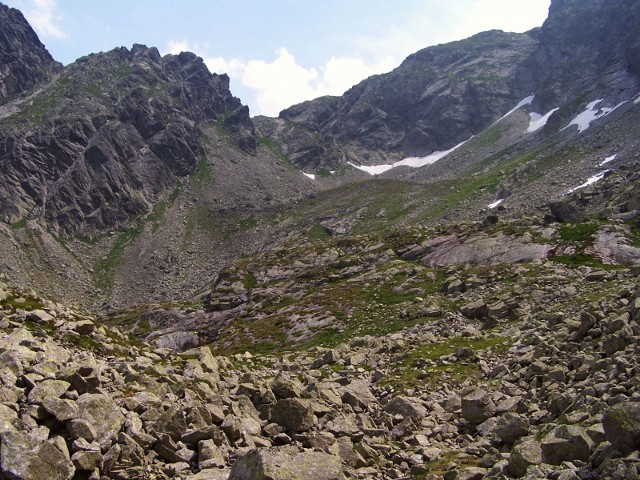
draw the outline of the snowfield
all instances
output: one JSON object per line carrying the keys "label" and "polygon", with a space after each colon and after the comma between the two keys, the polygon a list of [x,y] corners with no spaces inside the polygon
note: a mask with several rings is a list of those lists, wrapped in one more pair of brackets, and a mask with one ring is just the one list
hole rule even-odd
{"label": "snowfield", "polygon": [[552,114],[556,112],[560,108],[554,108],[548,112],[544,115],[534,112],[530,114],[530,123],[528,128],[524,133],[531,133],[536,131],[544,127],[547,123]]}
{"label": "snowfield", "polygon": [[592,122],[610,114],[626,102],[622,102],[612,108],[605,107],[603,108],[597,108],[597,105],[604,101],[604,99],[598,99],[588,104],[585,110],[579,114],[565,127],[561,131],[565,130],[573,125],[577,125],[579,133],[581,133],[585,130],[588,129]]}
{"label": "snowfield", "polygon": [[358,165],[349,162],[350,165],[358,169],[366,172],[372,175],[377,175],[399,166],[406,166],[414,168],[417,168],[432,164],[443,158],[469,141],[472,137],[471,138],[463,142],[446,151],[437,151],[423,157],[408,157],[396,162],[392,164],[384,164],[372,166]]}
{"label": "snowfield", "polygon": [[598,167],[604,166],[606,164],[614,160],[617,156],[618,155],[611,155],[613,156],[606,157],[604,161],[599,164],[598,163]]}

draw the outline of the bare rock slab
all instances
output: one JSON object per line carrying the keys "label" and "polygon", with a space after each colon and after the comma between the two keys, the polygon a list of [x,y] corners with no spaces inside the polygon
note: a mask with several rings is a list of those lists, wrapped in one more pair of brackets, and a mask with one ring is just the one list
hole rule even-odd
{"label": "bare rock slab", "polygon": [[275,447],[267,449],[252,450],[238,458],[232,469],[228,480],[343,480],[344,478],[340,457],[320,452],[306,451],[301,452],[294,448],[282,447]]}

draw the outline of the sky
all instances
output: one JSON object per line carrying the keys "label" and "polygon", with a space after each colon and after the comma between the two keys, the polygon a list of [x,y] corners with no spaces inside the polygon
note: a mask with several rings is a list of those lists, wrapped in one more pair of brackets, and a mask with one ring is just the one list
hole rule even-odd
{"label": "sky", "polygon": [[492,29],[520,32],[542,25],[547,15],[550,0],[109,0],[0,0],[10,6],[21,10],[54,58],[66,65],[85,55],[124,46],[130,49],[134,42],[157,47],[162,55],[191,51],[202,57],[212,73],[226,73],[231,77],[231,92],[250,107],[251,115],[277,116],[283,108],[324,95],[340,95],[368,76],[392,71],[410,54],[429,46],[466,38],[476,33]]}

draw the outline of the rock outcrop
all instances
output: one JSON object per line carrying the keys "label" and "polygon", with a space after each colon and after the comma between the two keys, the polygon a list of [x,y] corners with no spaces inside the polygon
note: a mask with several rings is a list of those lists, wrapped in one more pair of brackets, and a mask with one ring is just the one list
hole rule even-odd
{"label": "rock outcrop", "polygon": [[0,4],[0,106],[21,95],[31,92],[37,87],[46,83],[62,70],[62,65],[54,60],[19,10]]}
{"label": "rock outcrop", "polygon": [[255,153],[256,141],[248,111],[229,91],[229,77],[209,73],[201,58],[187,52],[162,58],[155,49],[136,44],[131,50],[122,47],[107,53],[93,54],[67,66],[58,78],[27,103],[14,105],[15,109],[0,121],[0,154],[4,160],[3,177],[0,183],[0,218],[6,223],[15,223],[28,218],[42,220],[59,235],[80,235],[88,237],[111,228],[129,224],[132,219],[151,211],[152,207],[178,184],[178,180],[194,172],[199,162],[206,161],[203,126],[211,124],[227,135],[247,154]]}

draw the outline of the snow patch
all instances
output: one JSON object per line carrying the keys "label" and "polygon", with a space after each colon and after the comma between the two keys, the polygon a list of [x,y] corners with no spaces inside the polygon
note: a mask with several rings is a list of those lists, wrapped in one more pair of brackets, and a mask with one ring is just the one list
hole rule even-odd
{"label": "snow patch", "polygon": [[504,199],[500,199],[488,205],[489,210],[490,209],[493,209],[497,207],[504,202]]}
{"label": "snow patch", "polygon": [[591,177],[584,183],[574,188],[569,190],[567,193],[571,193],[579,189],[581,189],[597,182],[603,179],[611,170],[607,169]]}
{"label": "snow patch", "polygon": [[605,99],[598,99],[588,104],[585,110],[579,114],[565,127],[561,131],[566,129],[573,125],[577,125],[579,133],[581,133],[588,128],[592,122],[610,114],[626,102],[622,102],[612,108],[597,108],[597,105]]}
{"label": "snow patch", "polygon": [[352,166],[373,175],[377,175],[399,166],[406,166],[414,168],[417,168],[432,164],[443,158],[469,141],[471,138],[461,143],[446,151],[437,151],[423,157],[409,157],[391,164],[385,164],[372,166],[360,165],[356,165],[350,162],[348,163]]}
{"label": "snow patch", "polygon": [[392,164],[386,164],[373,166],[359,165],[354,164],[350,162],[348,162],[351,166],[355,168],[366,172],[372,175],[377,175],[383,173],[388,170],[392,169],[395,166]]}
{"label": "snow patch", "polygon": [[634,101],[634,105],[636,105],[640,104],[640,94],[639,94]]}
{"label": "snow patch", "polygon": [[522,100],[513,108],[493,124],[494,125],[511,114],[524,106],[529,105],[531,105],[535,97],[535,95],[530,95]]}
{"label": "snow patch", "polygon": [[560,108],[554,108],[548,112],[544,115],[534,112],[530,114],[530,123],[528,128],[524,133],[531,133],[536,131],[544,127],[547,123],[551,115],[556,112]]}
{"label": "snow patch", "polygon": [[607,157],[604,161],[599,164],[598,163],[598,167],[600,167],[614,160],[617,156],[618,155],[614,155]]}
{"label": "snow patch", "polygon": [[315,175],[313,174],[311,174],[303,172],[302,171],[303,175],[304,175],[312,180],[315,180]]}

